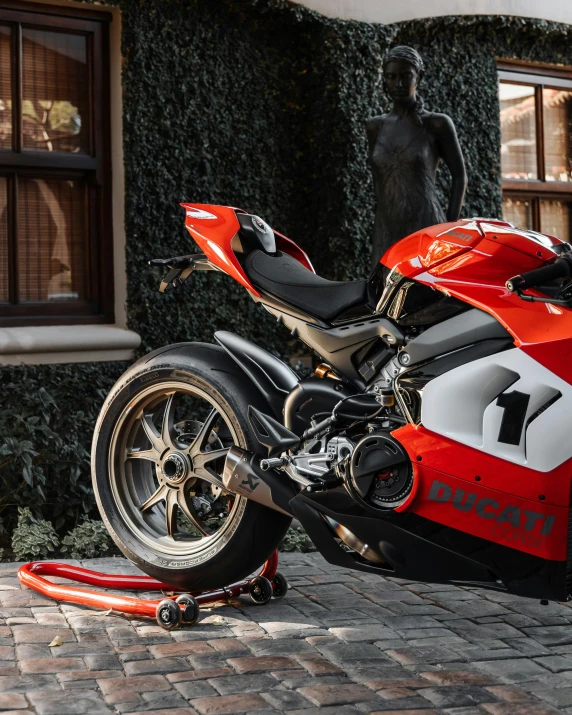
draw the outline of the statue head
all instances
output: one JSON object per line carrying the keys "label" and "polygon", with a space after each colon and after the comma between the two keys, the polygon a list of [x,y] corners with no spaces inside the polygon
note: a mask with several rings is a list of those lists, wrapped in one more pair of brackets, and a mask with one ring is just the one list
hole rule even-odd
{"label": "statue head", "polygon": [[403,103],[410,102],[416,98],[416,91],[424,71],[424,63],[419,53],[413,48],[406,46],[396,46],[387,52],[383,61],[383,74],[384,88],[394,102]]}

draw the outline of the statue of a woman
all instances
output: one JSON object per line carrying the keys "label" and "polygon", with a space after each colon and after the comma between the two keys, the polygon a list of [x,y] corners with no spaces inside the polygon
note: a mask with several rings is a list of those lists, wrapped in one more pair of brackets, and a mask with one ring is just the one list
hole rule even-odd
{"label": "statue of a woman", "polygon": [[[453,122],[447,115],[430,112],[424,109],[423,101],[417,94],[417,88],[423,74],[424,66],[418,51],[406,46],[397,46],[388,52],[383,61],[384,88],[393,101],[393,109],[387,114],[371,118],[366,125],[370,153],[369,160],[373,174],[377,203],[373,240],[373,265],[392,244],[413,232],[432,225],[459,219],[467,181],[462,153]],[[442,158],[450,171],[452,179],[448,208],[446,218],[438,201],[435,185],[436,170]]]}

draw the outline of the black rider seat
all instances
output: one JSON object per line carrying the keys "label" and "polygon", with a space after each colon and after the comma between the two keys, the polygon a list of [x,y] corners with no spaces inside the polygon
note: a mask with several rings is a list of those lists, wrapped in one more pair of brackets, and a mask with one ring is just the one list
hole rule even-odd
{"label": "black rider seat", "polygon": [[366,302],[367,280],[339,282],[327,280],[313,273],[290,255],[280,252],[275,255],[269,255],[260,250],[254,250],[247,257],[244,267],[245,272],[252,284],[256,287],[275,296],[305,313],[327,321],[356,306]]}

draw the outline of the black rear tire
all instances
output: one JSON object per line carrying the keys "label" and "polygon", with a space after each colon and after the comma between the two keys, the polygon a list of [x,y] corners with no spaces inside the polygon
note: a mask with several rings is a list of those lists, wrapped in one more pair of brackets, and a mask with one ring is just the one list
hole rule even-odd
{"label": "black rear tire", "polygon": [[233,521],[223,534],[211,543],[210,536],[201,539],[208,545],[201,549],[200,542],[169,541],[169,534],[153,540],[151,532],[139,529],[121,496],[136,491],[134,472],[129,472],[130,485],[120,492],[114,472],[118,457],[118,433],[125,421],[125,412],[143,396],[161,390],[163,385],[171,385],[169,389],[194,390],[207,397],[223,416],[238,447],[255,451],[258,445],[247,420],[247,411],[249,404],[269,413],[269,408],[258,391],[227,355],[217,346],[199,343],[178,345],[156,351],[135,363],[118,381],[104,404],[96,426],[92,449],[92,477],[98,508],[111,536],[123,554],[149,575],[172,587],[190,591],[214,589],[242,579],[256,571],[270,556],[282,540],[291,521],[289,517],[243,497],[236,497]]}

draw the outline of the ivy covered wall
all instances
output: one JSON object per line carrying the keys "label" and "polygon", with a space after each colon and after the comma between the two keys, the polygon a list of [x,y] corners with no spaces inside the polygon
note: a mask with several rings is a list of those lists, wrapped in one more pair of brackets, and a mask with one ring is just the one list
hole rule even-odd
{"label": "ivy covered wall", "polygon": [[[157,292],[160,274],[148,267],[147,259],[195,251],[184,228],[181,201],[234,205],[258,214],[307,250],[319,274],[334,279],[361,278],[367,274],[374,207],[372,186],[366,161],[365,122],[370,115],[389,109],[381,88],[381,59],[390,45],[409,44],[420,50],[428,68],[420,91],[429,110],[446,112],[454,119],[466,160],[469,184],[463,215],[499,216],[501,210],[496,57],[572,65],[571,27],[538,21],[493,17],[439,18],[384,26],[328,19],[279,0],[121,0],[122,24],[123,79],[129,327],[142,335],[142,351],[180,340],[211,340],[215,329],[230,329],[283,354],[296,348],[268,314],[253,304],[241,288],[219,273],[196,274],[184,287],[165,297]],[[94,365],[0,369],[0,384],[9,388],[9,402],[2,400],[4,420],[10,422],[15,442],[29,441],[33,467],[42,470],[43,483],[23,474],[23,458],[0,451],[0,476],[12,485],[0,502],[0,516],[7,516],[40,483],[44,515],[50,517],[66,494],[71,494],[66,518],[73,519],[92,503],[89,485],[90,430],[104,395],[124,365]],[[50,408],[37,407],[40,420],[49,419],[49,429],[72,442],[68,453],[73,479],[58,471],[44,441],[26,423],[32,417],[35,392],[41,386]],[[448,180],[445,170],[438,177],[443,203]],[[80,400],[70,400],[70,393],[90,383]]]}

